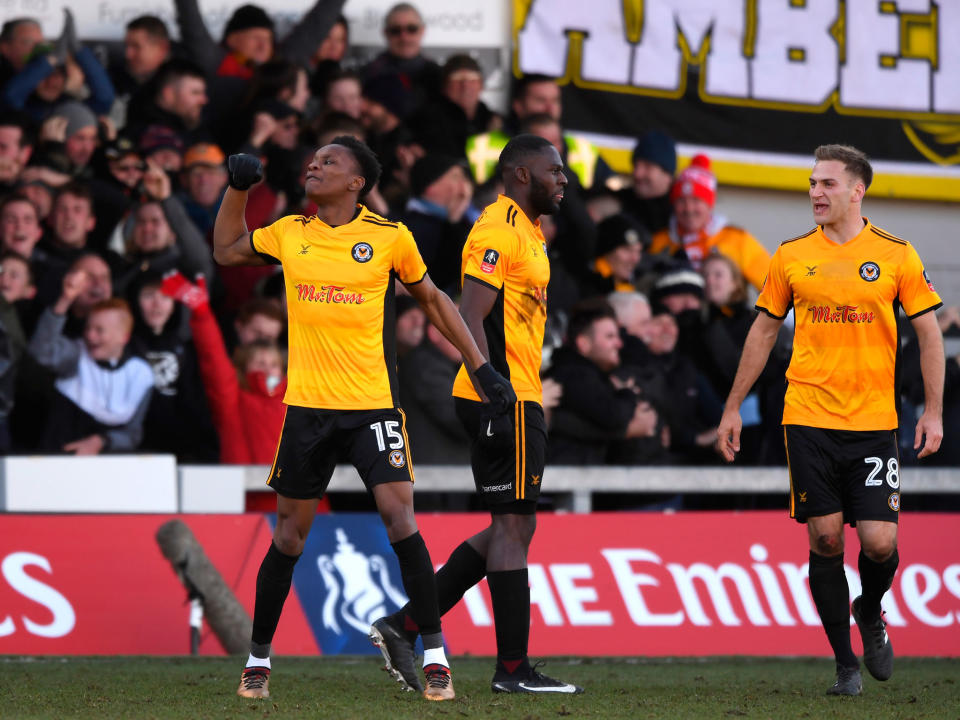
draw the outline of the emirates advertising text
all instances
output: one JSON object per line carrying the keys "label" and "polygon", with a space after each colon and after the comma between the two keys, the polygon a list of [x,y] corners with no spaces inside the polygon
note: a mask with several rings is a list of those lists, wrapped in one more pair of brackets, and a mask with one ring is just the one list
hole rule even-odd
{"label": "emirates advertising text", "polygon": [[[529,573],[532,607],[531,646],[538,655],[795,655],[828,656],[830,651],[808,588],[806,531],[783,512],[625,513],[540,516],[530,555]],[[185,654],[189,652],[189,607],[184,590],[153,539],[157,528],[173,516],[7,516],[0,518],[0,654]],[[277,654],[377,653],[365,637],[370,622],[406,603],[396,560],[376,514],[318,515],[298,566],[274,645]],[[883,602],[890,635],[899,656],[960,656],[960,516],[904,513],[900,519],[900,569]],[[271,537],[273,518],[261,514],[232,516],[181,516],[242,605],[252,614],[256,574]],[[444,636],[451,654],[493,655],[495,651],[492,609],[484,581],[443,619]],[[433,514],[417,518],[435,564],[440,565],[456,545],[488,523],[484,514]],[[845,568],[852,598],[859,594],[856,535],[848,529]],[[219,642],[205,624],[200,654],[223,654]]]}

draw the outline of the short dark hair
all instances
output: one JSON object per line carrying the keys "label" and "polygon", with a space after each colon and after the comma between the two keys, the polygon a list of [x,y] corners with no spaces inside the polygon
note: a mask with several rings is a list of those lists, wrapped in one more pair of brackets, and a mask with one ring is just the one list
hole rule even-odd
{"label": "short dark hair", "polygon": [[8,206],[16,202],[20,202],[28,204],[33,208],[39,222],[40,222],[39,211],[34,203],[27,196],[17,193],[13,193],[0,198],[0,216],[5,211]]}
{"label": "short dark hair", "polygon": [[560,125],[559,121],[548,113],[535,113],[525,117],[521,122],[520,127],[521,133],[530,133],[532,128],[541,127],[547,125]]}
{"label": "short dark hair", "polygon": [[162,89],[186,77],[200,78],[206,80],[206,76],[202,68],[194,62],[181,58],[172,58],[161,65],[157,70],[154,78],[151,82],[154,90],[154,96],[159,95]]}
{"label": "short dark hair", "polygon": [[53,205],[55,205],[63,195],[71,195],[85,200],[89,203],[92,213],[93,209],[93,193],[89,185],[85,182],[73,180],[58,188],[54,200]]}
{"label": "short dark hair", "polygon": [[538,154],[549,148],[555,148],[549,141],[539,136],[527,133],[518,135],[511,139],[500,154],[499,162],[501,173],[505,177],[509,169],[515,168],[523,165],[530,156]]}
{"label": "short dark hair", "polygon": [[15,127],[21,129],[21,136],[19,142],[20,148],[33,145],[35,132],[35,125],[31,116],[25,112],[14,108],[6,107],[0,107],[0,127]]}
{"label": "short dark hair", "polygon": [[477,60],[465,53],[451,55],[443,65],[441,78],[445,81],[454,73],[461,70],[469,70],[478,73],[483,77],[483,72],[481,67]]}
{"label": "short dark hair", "polygon": [[26,24],[41,25],[37,19],[30,17],[21,17],[11,19],[3,23],[2,28],[0,28],[0,42],[12,42],[14,34],[19,27]]}
{"label": "short dark hair", "polygon": [[0,255],[0,263],[9,259],[11,259],[23,263],[26,267],[26,272],[29,285],[34,285],[35,281],[34,273],[29,259],[21,254],[11,250],[5,250]]}
{"label": "short dark hair", "polygon": [[164,21],[160,18],[154,15],[140,15],[128,22],[125,29],[128,31],[142,31],[156,40],[170,41],[169,31]]}
{"label": "short dark hair", "polygon": [[363,142],[350,135],[341,135],[334,138],[330,143],[344,147],[350,151],[360,168],[360,174],[365,178],[365,183],[359,194],[360,199],[365,197],[379,181],[382,170],[380,162],[374,152]]}
{"label": "short dark hair", "polygon": [[820,161],[839,161],[843,163],[845,170],[864,183],[865,189],[869,189],[873,176],[872,167],[866,154],[853,146],[838,144],[826,144],[818,147],[815,151],[815,160]]}
{"label": "short dark hair", "polygon": [[570,319],[566,333],[567,343],[572,346],[578,337],[592,332],[594,324],[598,321],[604,319],[611,319],[616,322],[617,318],[613,307],[602,297],[596,297],[579,302],[570,309]]}
{"label": "short dark hair", "polygon": [[526,74],[521,77],[516,79],[512,89],[511,100],[516,100],[524,97],[530,85],[547,82],[557,84],[557,78],[542,74]]}

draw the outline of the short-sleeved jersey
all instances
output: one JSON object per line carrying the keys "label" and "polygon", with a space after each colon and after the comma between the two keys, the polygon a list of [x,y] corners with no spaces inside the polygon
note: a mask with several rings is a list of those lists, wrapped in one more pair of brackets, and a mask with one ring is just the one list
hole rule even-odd
{"label": "short-sleeved jersey", "polygon": [[[532,223],[514,201],[501,194],[495,203],[487,206],[472,228],[463,250],[461,267],[462,283],[477,282],[497,292],[495,304],[483,323],[491,364],[511,382],[519,400],[542,402],[542,389],[539,375],[546,315],[547,288],[550,272],[545,243],[539,221]],[[480,400],[465,370],[462,366],[454,382],[453,395],[467,399]]]}
{"label": "short-sleeved jersey", "polygon": [[333,228],[315,216],[288,216],[251,234],[251,245],[255,251],[282,264],[288,311],[288,386],[284,402],[290,405],[327,409],[378,409],[398,406],[395,343],[394,278],[408,284],[420,282],[427,272],[411,233],[402,224],[389,221],[359,205],[359,212],[351,222]]}
{"label": "short-sleeved jersey", "polygon": [[900,305],[910,319],[937,308],[942,304],[926,274],[918,255],[911,244],[873,226],[867,219],[859,235],[841,245],[830,240],[819,226],[802,236],[782,243],[771,260],[768,275],[755,307],[776,318],[784,318],[792,305],[796,322],[793,353],[786,375],[788,382],[782,423],[833,429],[865,431],[895,429],[898,425],[896,367],[900,348],[896,320]]}

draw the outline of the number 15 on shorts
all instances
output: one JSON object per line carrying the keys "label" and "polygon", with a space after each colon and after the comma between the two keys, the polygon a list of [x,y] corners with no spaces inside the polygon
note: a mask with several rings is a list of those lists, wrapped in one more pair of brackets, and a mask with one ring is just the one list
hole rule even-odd
{"label": "number 15 on shorts", "polygon": [[[879,457],[868,457],[864,459],[864,463],[873,466],[865,480],[865,486],[879,486],[883,484],[884,479],[879,476],[884,467],[884,461]],[[894,489],[898,489],[900,485],[898,459],[892,456],[886,463],[886,467],[887,471],[885,477],[887,484]]]}
{"label": "number 15 on shorts", "polygon": [[403,436],[398,430],[400,423],[397,421],[387,421],[377,422],[369,425],[376,435],[378,450],[382,452],[386,449],[385,438],[389,443],[389,449],[394,450],[404,448],[404,440]]}

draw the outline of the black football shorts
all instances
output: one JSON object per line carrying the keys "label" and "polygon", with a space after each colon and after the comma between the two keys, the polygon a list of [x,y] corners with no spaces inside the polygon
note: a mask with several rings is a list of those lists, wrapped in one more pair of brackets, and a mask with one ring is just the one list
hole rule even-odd
{"label": "black football shorts", "polygon": [[295,499],[319,498],[324,495],[337,462],[348,462],[354,465],[368,490],[381,483],[404,481],[413,482],[414,475],[405,426],[405,416],[400,408],[368,410],[333,410],[288,406],[286,412],[276,455],[267,482],[278,494]]}
{"label": "black football shorts", "polygon": [[477,491],[492,514],[533,514],[539,497],[545,462],[547,432],[542,406],[534,401],[518,401],[514,406],[511,417],[512,436],[495,443],[481,435],[486,429],[481,427],[481,402],[455,397],[455,410],[471,441],[471,465]]}
{"label": "black football shorts", "polygon": [[895,431],[853,431],[826,429],[796,425],[785,425],[784,430],[790,481],[790,513],[799,522],[806,522],[807,518],[842,512],[845,522],[855,525],[858,520],[874,520],[898,522],[901,501],[898,447]]}

